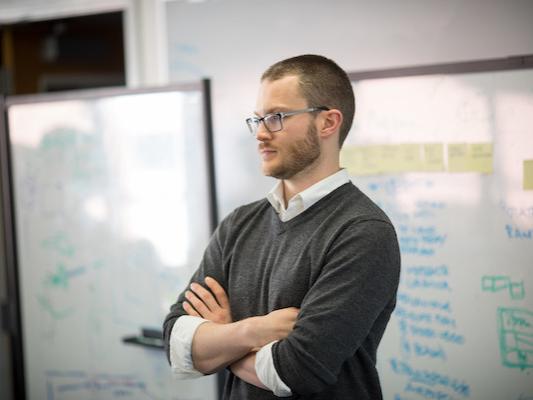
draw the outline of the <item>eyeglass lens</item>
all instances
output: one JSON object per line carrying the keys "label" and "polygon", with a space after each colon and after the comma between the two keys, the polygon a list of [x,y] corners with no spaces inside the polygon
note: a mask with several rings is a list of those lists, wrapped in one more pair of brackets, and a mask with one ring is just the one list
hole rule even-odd
{"label": "eyeglass lens", "polygon": [[264,119],[264,123],[266,127],[269,132],[275,132],[283,129],[282,124],[282,119],[280,115],[278,114],[274,114],[270,115],[266,115]]}
{"label": "eyeglass lens", "polygon": [[249,129],[252,134],[256,134],[260,124],[263,122],[266,128],[270,132],[275,132],[283,129],[282,124],[282,117],[278,114],[272,114],[266,116],[262,118],[255,118],[257,117],[248,118],[246,121]]}

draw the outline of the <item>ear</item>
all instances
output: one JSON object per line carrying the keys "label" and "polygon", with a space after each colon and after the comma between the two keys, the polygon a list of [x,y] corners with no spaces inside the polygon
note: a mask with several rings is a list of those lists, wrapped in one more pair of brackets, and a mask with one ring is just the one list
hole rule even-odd
{"label": "ear", "polygon": [[327,111],[323,111],[321,114],[321,118],[319,128],[319,133],[321,137],[325,139],[331,136],[339,131],[343,120],[342,112],[336,109],[332,109]]}

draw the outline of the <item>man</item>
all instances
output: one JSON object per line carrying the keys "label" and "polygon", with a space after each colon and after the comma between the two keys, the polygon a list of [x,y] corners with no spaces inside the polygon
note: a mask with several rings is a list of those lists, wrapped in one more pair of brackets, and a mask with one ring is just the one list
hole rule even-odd
{"label": "man", "polygon": [[168,356],[176,376],[190,377],[213,373],[224,368],[229,369],[224,391],[224,399],[269,399],[292,396],[301,399],[381,399],[382,395],[375,365],[377,348],[394,307],[400,271],[400,259],[396,234],[387,216],[350,182],[347,172],[339,167],[339,151],[352,123],[355,107],[353,91],[346,73],[332,61],[321,56],[305,55],[277,62],[263,74],[254,117],[246,119],[248,126],[257,139],[264,174],[280,180],[265,199],[238,208],[223,220],[213,235],[189,288],[181,294],[164,322],[164,333]]}

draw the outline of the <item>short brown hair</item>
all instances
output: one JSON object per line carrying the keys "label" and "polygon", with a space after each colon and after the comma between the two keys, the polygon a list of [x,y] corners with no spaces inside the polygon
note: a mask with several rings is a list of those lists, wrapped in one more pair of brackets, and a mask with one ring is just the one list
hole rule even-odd
{"label": "short brown hair", "polygon": [[261,77],[261,81],[267,80],[272,81],[280,79],[286,76],[294,75],[299,77],[299,86],[303,97],[307,100],[308,106],[313,107],[320,106],[324,106],[341,111],[343,118],[339,133],[339,148],[341,147],[351,127],[355,111],[355,99],[351,83],[345,71],[341,68],[333,61],[325,57],[317,55],[302,55],[280,61],[268,68]]}

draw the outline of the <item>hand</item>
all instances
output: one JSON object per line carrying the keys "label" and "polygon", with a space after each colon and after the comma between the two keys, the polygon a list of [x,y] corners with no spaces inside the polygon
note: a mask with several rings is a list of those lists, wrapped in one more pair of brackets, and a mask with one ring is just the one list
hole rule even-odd
{"label": "hand", "polygon": [[183,307],[188,315],[198,316],[216,323],[225,324],[232,322],[231,311],[228,297],[222,286],[214,279],[206,276],[205,281],[206,285],[211,289],[212,293],[197,283],[191,283],[191,291],[186,291],[185,296],[187,300],[183,302]]}
{"label": "hand", "polygon": [[259,348],[273,341],[280,340],[286,338],[292,331],[296,322],[299,311],[299,309],[295,307],[286,308],[275,310],[264,316],[254,317],[248,319],[251,326],[251,334],[254,336],[255,342]]}

